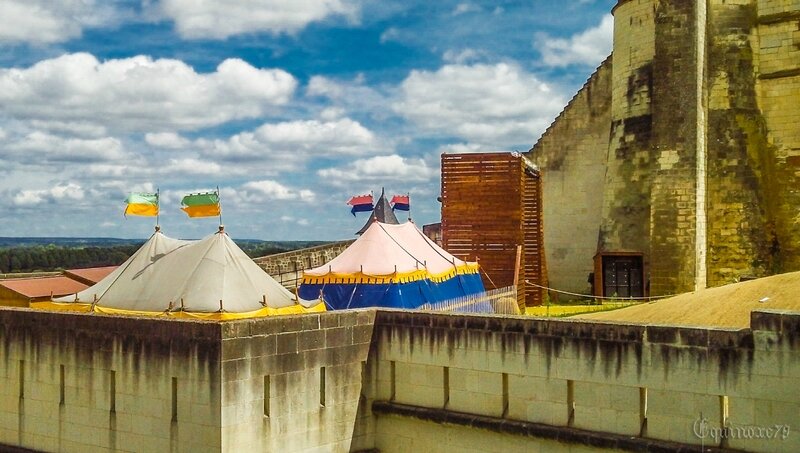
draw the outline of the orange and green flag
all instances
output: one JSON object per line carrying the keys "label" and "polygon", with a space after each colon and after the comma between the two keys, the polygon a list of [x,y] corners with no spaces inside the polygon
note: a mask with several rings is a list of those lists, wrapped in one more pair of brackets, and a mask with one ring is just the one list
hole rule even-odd
{"label": "orange and green flag", "polygon": [[157,193],[130,193],[125,201],[127,204],[124,215],[149,216],[158,216],[159,212],[159,197]]}
{"label": "orange and green flag", "polygon": [[219,216],[221,212],[219,194],[216,192],[205,193],[191,194],[184,196],[181,202],[182,206],[181,208],[190,218],[199,217],[206,217]]}

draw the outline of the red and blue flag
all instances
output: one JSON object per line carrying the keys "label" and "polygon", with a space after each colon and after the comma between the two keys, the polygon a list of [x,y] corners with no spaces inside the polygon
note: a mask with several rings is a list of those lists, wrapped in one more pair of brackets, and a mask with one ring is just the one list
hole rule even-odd
{"label": "red and blue flag", "polygon": [[366,195],[360,195],[351,197],[347,204],[352,206],[351,213],[355,216],[357,212],[368,212],[374,210],[373,197],[371,193]]}
{"label": "red and blue flag", "polygon": [[410,211],[410,199],[409,195],[394,195],[391,201],[392,207],[393,210],[406,211]]}

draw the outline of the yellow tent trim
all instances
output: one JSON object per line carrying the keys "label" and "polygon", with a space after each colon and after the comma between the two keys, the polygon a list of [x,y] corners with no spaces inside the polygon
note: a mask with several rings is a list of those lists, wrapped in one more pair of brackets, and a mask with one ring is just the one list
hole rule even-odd
{"label": "yellow tent trim", "polygon": [[46,310],[66,311],[86,313],[94,312],[106,314],[136,316],[147,316],[189,319],[216,320],[230,320],[247,319],[280,315],[315,313],[326,311],[325,304],[320,303],[310,308],[306,308],[299,304],[278,308],[267,307],[254,311],[241,313],[219,312],[204,313],[200,312],[172,311],[159,312],[147,311],[125,310],[96,306],[93,309],[91,304],[79,303],[62,303],[47,301],[31,303],[31,308]]}
{"label": "yellow tent trim", "polygon": [[302,284],[377,284],[408,283],[426,279],[439,283],[459,275],[474,274],[479,273],[479,265],[476,263],[468,263],[438,274],[433,274],[424,269],[403,273],[397,273],[386,275],[372,275],[359,272],[353,273],[339,273],[331,272],[320,276],[312,275],[304,275],[302,279]]}

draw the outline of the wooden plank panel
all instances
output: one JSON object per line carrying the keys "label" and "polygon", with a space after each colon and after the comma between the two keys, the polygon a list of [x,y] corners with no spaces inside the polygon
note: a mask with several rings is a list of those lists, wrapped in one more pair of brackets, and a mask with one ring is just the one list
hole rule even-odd
{"label": "wooden plank panel", "polygon": [[541,290],[523,283],[526,279],[535,282],[543,282],[544,268],[541,230],[540,189],[538,173],[527,170],[520,156],[512,153],[481,153],[477,154],[442,154],[442,235],[445,248],[458,257],[473,260],[477,257],[485,274],[484,282],[488,288],[513,284],[517,244],[523,245],[519,294],[520,300],[527,305],[541,304]]}

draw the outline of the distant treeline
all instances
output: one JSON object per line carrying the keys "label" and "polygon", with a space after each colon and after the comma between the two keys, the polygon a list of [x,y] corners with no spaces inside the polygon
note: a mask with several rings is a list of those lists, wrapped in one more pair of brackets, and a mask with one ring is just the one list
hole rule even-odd
{"label": "distant treeline", "polygon": [[[23,246],[0,248],[0,273],[47,271],[116,265],[121,264],[131,256],[143,243],[139,242],[125,245],[73,247],[50,244],[46,245]],[[246,240],[236,243],[251,257],[258,257],[322,244],[324,242],[304,241],[270,242]]]}
{"label": "distant treeline", "polygon": [[42,246],[16,247],[0,249],[0,273],[19,272],[50,271],[64,269],[119,265],[129,257],[142,245],[140,244],[103,247],[84,247]]}

